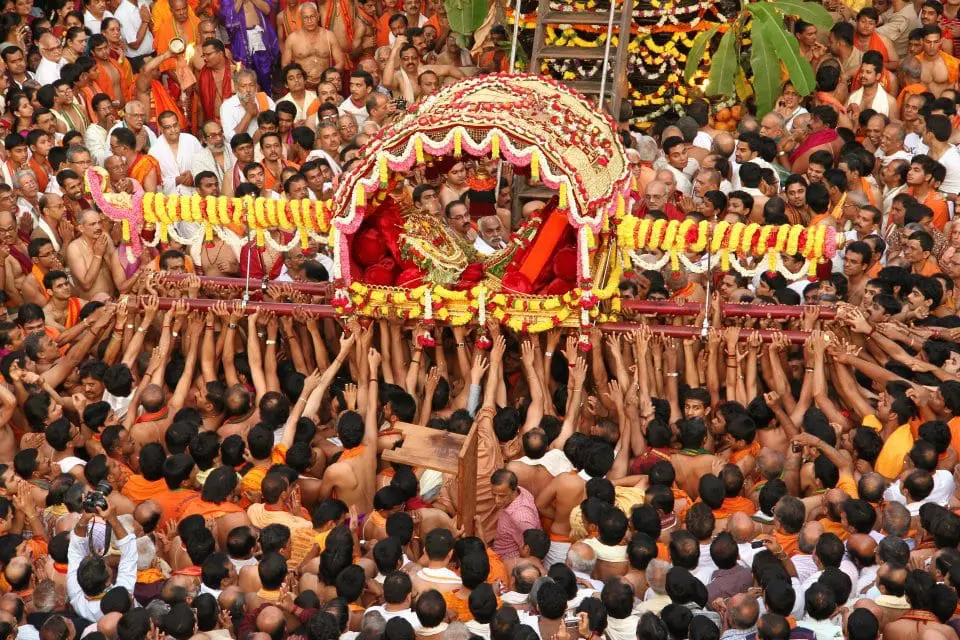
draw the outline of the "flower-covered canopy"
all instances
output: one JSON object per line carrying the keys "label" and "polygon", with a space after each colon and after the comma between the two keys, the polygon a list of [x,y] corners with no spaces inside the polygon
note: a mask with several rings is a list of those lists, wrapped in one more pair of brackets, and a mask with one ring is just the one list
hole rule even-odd
{"label": "flower-covered canopy", "polygon": [[606,217],[623,208],[629,196],[629,173],[625,152],[612,120],[581,95],[553,80],[530,74],[491,74],[450,85],[407,111],[392,124],[379,132],[370,142],[361,161],[342,177],[334,196],[336,211],[331,222],[339,236],[335,249],[335,265],[347,261],[346,236],[355,232],[363,219],[367,203],[388,184],[390,172],[406,172],[431,157],[471,156],[501,158],[517,167],[528,168],[531,178],[558,192],[559,208],[566,211],[571,225],[580,232],[599,231]]}

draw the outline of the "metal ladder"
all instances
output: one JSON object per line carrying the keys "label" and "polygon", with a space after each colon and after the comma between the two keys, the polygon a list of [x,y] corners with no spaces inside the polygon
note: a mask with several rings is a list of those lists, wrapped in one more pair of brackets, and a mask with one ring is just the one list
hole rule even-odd
{"label": "metal ladder", "polygon": [[[633,0],[623,0],[619,11],[614,0],[610,0],[611,6],[609,11],[555,11],[550,8],[551,0],[539,0],[538,4],[536,28],[529,69],[531,73],[541,74],[542,61],[546,59],[568,59],[601,60],[605,63],[598,79],[567,81],[561,80],[564,84],[589,97],[596,97],[598,105],[605,105],[608,113],[617,121],[623,100],[627,98],[621,91],[627,86],[626,71],[631,33]],[[607,38],[604,47],[545,46],[547,26],[560,24],[607,26]],[[517,176],[513,196],[522,203],[533,199],[548,200],[555,192],[541,185],[529,185],[523,177]],[[613,48],[611,44],[616,25],[619,29],[617,47]]]}
{"label": "metal ladder", "polygon": [[[611,0],[610,11],[587,11],[577,12],[555,11],[550,10],[551,0],[539,0],[536,28],[530,66],[530,73],[541,73],[541,64],[544,59],[563,59],[604,60],[605,71],[598,80],[561,81],[585,95],[600,97],[598,104],[606,103],[608,111],[616,122],[623,97],[620,89],[626,85],[625,80],[633,5],[632,0],[622,0],[621,10],[616,10],[615,0]],[[607,39],[604,47],[585,47],[545,46],[546,26],[560,24],[607,26]],[[614,51],[610,45],[615,25],[619,26],[618,45]],[[609,79],[604,77],[611,74]]]}

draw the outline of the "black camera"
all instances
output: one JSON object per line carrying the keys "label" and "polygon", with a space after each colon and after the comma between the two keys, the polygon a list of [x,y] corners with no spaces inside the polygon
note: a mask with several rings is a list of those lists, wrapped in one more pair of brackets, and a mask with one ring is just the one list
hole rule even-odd
{"label": "black camera", "polygon": [[395,107],[399,111],[404,111],[407,107],[407,101],[403,98],[399,98],[394,100]]}
{"label": "black camera", "polygon": [[86,494],[82,503],[82,507],[85,512],[95,514],[98,509],[103,510],[107,509],[108,505],[106,500],[106,496],[110,495],[112,491],[112,486],[106,480],[102,480],[96,484],[94,490]]}

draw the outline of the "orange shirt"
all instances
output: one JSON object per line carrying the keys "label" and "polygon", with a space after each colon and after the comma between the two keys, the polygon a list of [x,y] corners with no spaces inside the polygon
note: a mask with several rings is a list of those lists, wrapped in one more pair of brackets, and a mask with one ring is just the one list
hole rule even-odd
{"label": "orange shirt", "polygon": [[150,498],[159,505],[160,505],[163,511],[157,526],[162,527],[167,521],[171,520],[178,522],[181,518],[185,510],[191,502],[200,499],[200,493],[196,491],[187,489],[180,489],[172,491],[167,489],[158,493]]}
{"label": "orange shirt", "polygon": [[138,504],[150,499],[155,495],[167,489],[166,482],[162,479],[154,481],[148,481],[141,475],[135,474],[130,476],[124,486],[120,493]]}
{"label": "orange shirt", "polygon": [[[920,203],[932,209],[934,215],[933,220],[933,224],[939,231],[943,230],[949,218],[948,209],[946,201],[938,195],[935,191],[931,190],[923,201],[920,201]],[[914,195],[914,188],[912,187],[907,190],[907,194]]]}

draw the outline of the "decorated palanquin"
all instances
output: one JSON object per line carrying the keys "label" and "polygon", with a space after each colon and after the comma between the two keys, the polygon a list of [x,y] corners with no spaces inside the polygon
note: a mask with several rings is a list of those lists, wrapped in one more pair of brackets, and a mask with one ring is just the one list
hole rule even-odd
{"label": "decorated palanquin", "polygon": [[[598,314],[597,301],[611,297],[619,282],[618,263],[608,219],[625,209],[631,188],[624,151],[610,119],[594,109],[584,98],[556,82],[538,76],[496,74],[457,83],[423,102],[377,136],[368,147],[361,162],[338,186],[335,201],[345,203],[331,223],[338,231],[335,276],[350,288],[333,303],[365,313],[397,313],[408,318],[440,319],[464,323],[488,312],[516,329],[534,331],[586,322]],[[546,205],[521,223],[504,248],[488,256],[479,256],[472,245],[450,232],[442,219],[403,203],[395,190],[398,180],[412,170],[422,169],[427,173],[454,160],[470,157],[502,162],[557,193]]]}
{"label": "decorated palanquin", "polygon": [[[619,281],[635,269],[662,269],[669,261],[674,268],[701,274],[711,265],[749,275],[775,269],[790,279],[802,278],[835,255],[838,236],[833,227],[767,226],[740,223],[651,220],[628,214],[642,195],[627,168],[625,153],[612,121],[574,91],[542,76],[492,74],[451,85],[409,110],[369,141],[359,162],[339,177],[333,198],[326,201],[162,195],[135,190],[132,195],[104,193],[105,177],[91,169],[87,175],[92,198],[108,217],[122,221],[123,241],[133,260],[143,248],[172,240],[189,245],[219,237],[230,244],[253,242],[286,251],[294,246],[326,245],[332,255],[334,292],[329,301],[339,313],[483,326],[489,316],[519,332],[540,332],[559,326],[584,328],[619,316]],[[523,218],[502,249],[484,257],[448,227],[442,215],[413,206],[405,182],[410,176],[437,176],[444,166],[469,157],[486,166],[501,162],[555,193],[544,206]],[[808,263],[796,273],[783,269],[781,254],[801,255]],[[587,332],[581,332],[581,345],[588,348]]]}

